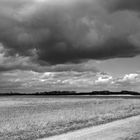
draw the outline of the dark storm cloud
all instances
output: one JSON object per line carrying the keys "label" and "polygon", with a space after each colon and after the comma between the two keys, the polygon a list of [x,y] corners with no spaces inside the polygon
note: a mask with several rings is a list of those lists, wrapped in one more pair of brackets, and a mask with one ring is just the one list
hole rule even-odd
{"label": "dark storm cloud", "polygon": [[140,1],[138,0],[110,0],[109,8],[111,11],[126,10],[130,10],[139,11],[140,9]]}
{"label": "dark storm cloud", "polygon": [[0,72],[10,71],[19,70],[24,70],[28,71],[30,70],[38,72],[59,72],[66,71],[64,72],[72,71],[83,72],[87,71],[94,72],[95,73],[100,71],[93,65],[93,61],[83,62],[79,64],[65,64],[49,65],[41,65],[35,61],[33,57],[25,57],[17,55],[15,56],[5,56],[6,50],[0,43]]}
{"label": "dark storm cloud", "polygon": [[[85,60],[94,59],[100,60],[113,58],[124,57],[132,57],[138,55],[140,52],[140,44],[139,40],[140,28],[139,19],[136,14],[129,12],[112,14],[107,12],[107,10],[102,3],[102,0],[75,0],[77,1],[69,0],[65,1],[57,0],[49,0],[45,1],[33,0],[29,2],[26,0],[20,0],[22,1],[14,0],[9,1],[0,0],[0,41],[7,50],[5,56],[14,56],[18,54],[21,56],[33,57],[35,62],[44,65],[54,65],[68,63],[80,63]],[[126,2],[129,8],[130,4],[132,7],[130,0],[122,2],[119,0],[114,1],[113,5],[109,0],[107,3],[108,6],[112,5],[117,7],[113,9],[118,9]],[[138,1],[134,0],[133,6],[138,5]]]}
{"label": "dark storm cloud", "polygon": [[[123,40],[123,39],[110,38],[110,39],[106,41],[102,44],[96,46],[96,45],[92,48],[88,48],[82,47],[81,49],[77,48],[73,48],[73,46],[67,46],[67,50],[66,50],[62,52],[52,47],[50,50],[45,50],[39,55],[41,60],[45,61],[49,61],[52,64],[62,63],[71,62],[79,63],[81,61],[79,60],[93,59],[102,60],[112,58],[130,57],[133,57],[139,54],[140,52],[140,50],[133,44],[126,39]],[[101,49],[98,49],[99,48]],[[46,51],[48,52],[45,52]]]}
{"label": "dark storm cloud", "polygon": [[11,68],[7,67],[4,66],[4,67],[3,67],[3,66],[1,67],[0,68],[0,72],[10,71],[11,70],[15,69],[15,67],[13,68],[9,67]]}
{"label": "dark storm cloud", "polygon": [[[22,0],[19,1],[15,0],[0,0],[0,41],[7,49],[8,47],[8,55],[14,55],[15,53],[15,51],[20,53],[21,54],[26,53],[26,50],[24,50],[28,47],[27,44],[31,44],[25,40],[23,41],[21,40],[28,37],[24,31],[23,27],[23,23],[20,22],[19,13],[20,15],[19,11],[22,9],[24,9],[24,7],[28,5],[29,6],[34,1]],[[21,37],[22,39],[20,39]]]}
{"label": "dark storm cloud", "polygon": [[73,71],[82,72],[91,72],[95,73],[99,72],[99,70],[91,64],[87,62],[85,65],[85,63],[77,64],[62,64],[47,66],[41,66],[37,64],[35,64],[29,61],[29,62],[26,63],[26,65],[23,63],[19,63],[11,65],[10,64],[0,65],[0,73],[2,72],[16,70],[23,70],[27,71],[31,70],[37,72],[63,72]]}

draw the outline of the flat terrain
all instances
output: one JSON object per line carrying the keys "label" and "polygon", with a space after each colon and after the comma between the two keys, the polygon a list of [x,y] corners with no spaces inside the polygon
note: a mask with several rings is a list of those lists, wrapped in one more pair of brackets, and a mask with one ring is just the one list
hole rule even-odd
{"label": "flat terrain", "polygon": [[105,124],[83,129],[75,131],[76,132],[71,132],[57,136],[55,136],[48,138],[38,139],[41,140],[140,140],[140,116],[137,116],[128,118],[120,120],[119,120]]}
{"label": "flat terrain", "polygon": [[14,97],[0,97],[0,140],[33,140],[39,138],[48,137],[59,134],[68,132],[87,127],[93,126],[110,122],[116,120],[133,116],[140,114],[140,99],[131,99],[111,98],[107,99],[107,98],[68,98],[54,98],[56,97],[51,98],[43,96],[39,97],[33,96],[29,97],[25,96],[16,96],[18,97],[12,96]]}

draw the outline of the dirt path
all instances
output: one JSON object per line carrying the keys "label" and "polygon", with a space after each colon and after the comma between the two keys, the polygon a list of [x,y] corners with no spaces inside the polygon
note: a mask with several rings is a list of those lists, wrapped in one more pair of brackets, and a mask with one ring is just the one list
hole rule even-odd
{"label": "dirt path", "polygon": [[[48,138],[38,139],[41,140],[126,140],[126,138],[135,136],[135,134],[139,134],[138,138],[140,136],[140,116],[136,116],[134,117],[129,118],[121,120],[120,120],[106,124],[92,127],[83,129],[82,130],[78,130],[73,132],[71,132],[57,136],[52,137]],[[136,139],[138,140],[140,139]]]}

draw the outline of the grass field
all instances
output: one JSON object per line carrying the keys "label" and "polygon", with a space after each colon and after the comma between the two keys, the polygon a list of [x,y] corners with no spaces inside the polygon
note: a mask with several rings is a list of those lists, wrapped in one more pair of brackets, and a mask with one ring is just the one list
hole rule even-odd
{"label": "grass field", "polygon": [[0,97],[0,140],[33,140],[38,138],[45,137],[62,133],[69,131],[73,131],[73,130],[109,122],[115,120],[140,114],[140,99],[126,99],[114,98],[110,99],[80,98],[48,98],[26,97]]}

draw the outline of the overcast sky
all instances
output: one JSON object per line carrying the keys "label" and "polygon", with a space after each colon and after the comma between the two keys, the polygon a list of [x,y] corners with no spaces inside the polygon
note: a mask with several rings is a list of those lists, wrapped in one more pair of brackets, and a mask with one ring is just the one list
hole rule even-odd
{"label": "overcast sky", "polygon": [[0,92],[33,92],[40,91],[63,90],[89,91],[94,90],[111,90],[113,91],[128,90],[140,91],[140,0],[0,0]]}

